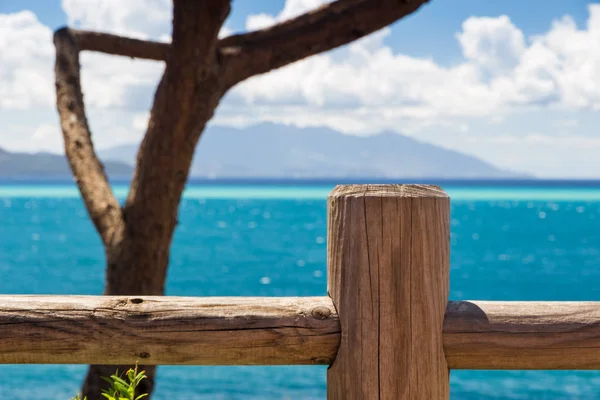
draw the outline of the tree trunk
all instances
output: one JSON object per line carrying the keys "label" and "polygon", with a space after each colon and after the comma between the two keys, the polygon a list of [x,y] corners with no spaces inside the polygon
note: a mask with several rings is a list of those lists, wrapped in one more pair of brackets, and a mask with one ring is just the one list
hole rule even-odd
{"label": "tree trunk", "polygon": [[[169,256],[170,245],[174,224],[163,235],[153,235],[134,222],[141,222],[134,219],[126,225],[128,234],[123,235],[123,231],[115,237],[115,243],[106,248],[106,258],[107,262],[106,275],[106,285],[104,295],[163,295]],[[100,391],[108,388],[108,383],[101,377],[108,377],[118,370],[121,374],[134,365],[90,365],[82,389],[82,396],[86,396],[88,400],[105,400]],[[156,366],[140,365],[138,369],[146,371],[147,378],[143,380],[138,388],[138,394],[145,393],[151,394],[154,388]],[[140,364],[152,354],[142,353],[136,355]]]}
{"label": "tree trunk", "polygon": [[[219,30],[229,11],[229,0],[176,0],[174,9],[173,42],[164,73],[156,92],[147,131],[138,151],[137,163],[129,194],[123,210],[122,228],[114,233],[105,244],[107,262],[105,295],[163,295],[171,243],[177,223],[178,210],[182,194],[186,184],[195,149],[206,124],[212,117],[216,108],[226,89],[219,72],[219,62],[216,57],[216,40]],[[100,400],[99,393],[107,384],[101,377],[113,374],[116,366],[90,366],[82,391],[89,400]],[[148,377],[140,392],[149,393],[153,390],[155,367],[142,366],[147,372]],[[140,363],[153,355],[144,353],[138,355]]]}

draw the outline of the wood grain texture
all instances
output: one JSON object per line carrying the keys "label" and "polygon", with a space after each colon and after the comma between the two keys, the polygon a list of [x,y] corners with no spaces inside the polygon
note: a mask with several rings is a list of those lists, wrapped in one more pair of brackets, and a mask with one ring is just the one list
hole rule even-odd
{"label": "wood grain texture", "polygon": [[87,364],[133,365],[137,360],[145,365],[240,365],[331,364],[339,345],[340,329],[337,314],[329,297],[283,298],[253,298],[233,297],[225,298],[89,296],[0,296],[0,363]]}
{"label": "wood grain texture", "polygon": [[463,301],[449,303],[444,320],[444,349],[450,369],[600,369],[600,302],[508,302]]}
{"label": "wood grain texture", "polygon": [[[0,296],[0,364],[25,363],[46,364],[75,363],[133,364],[136,360],[147,364],[218,365],[331,364],[340,344],[340,321],[330,298],[209,298],[90,296]],[[448,303],[444,319],[443,340],[446,359],[450,369],[600,369],[600,302],[506,302],[463,301]],[[408,315],[403,287],[391,285],[395,279],[406,278],[402,268],[393,269],[391,278],[385,270],[385,263],[409,260],[410,253],[397,251],[388,258],[379,257],[379,276],[391,279],[380,279],[378,290],[383,294],[392,288],[397,296],[380,297],[379,308],[379,329],[392,335],[379,335],[379,348],[367,343],[365,350],[378,354],[380,362],[367,361],[369,366],[379,371],[379,385],[397,398],[408,395],[409,385],[397,385],[399,377],[410,375],[412,367],[407,365],[416,351],[411,334],[402,320]],[[374,324],[373,297],[361,310],[368,323],[359,330],[346,330],[343,341],[376,336],[368,329]],[[369,258],[377,251],[391,249],[395,241],[374,239],[371,231]],[[345,355],[340,351],[333,373],[340,360],[352,358],[353,366],[371,353]],[[408,228],[384,223],[384,238],[389,232],[401,233]],[[365,376],[372,374],[372,370],[363,369]],[[353,385],[354,381],[346,379],[345,384]]]}
{"label": "wood grain texture", "polygon": [[337,187],[329,197],[328,267],[329,271],[328,289],[339,314],[342,333],[338,354],[328,373],[328,400],[361,399],[449,399],[449,375],[442,344],[442,329],[449,288],[449,199],[439,187],[420,185],[346,185]]}

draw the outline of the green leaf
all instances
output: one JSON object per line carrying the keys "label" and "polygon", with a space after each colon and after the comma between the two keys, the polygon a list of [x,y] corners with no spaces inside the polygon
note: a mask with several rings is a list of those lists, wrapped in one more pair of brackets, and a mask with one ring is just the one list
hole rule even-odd
{"label": "green leaf", "polygon": [[[126,371],[122,378],[117,370],[110,378],[102,377],[102,379],[110,384],[110,388],[107,390],[102,390],[102,396],[109,400],[139,400],[148,396],[147,393],[138,395],[137,397],[134,397],[136,388],[143,379],[147,378],[144,370],[138,372],[138,366],[136,362],[135,368],[131,368]],[[71,400],[81,400],[79,396]]]}
{"label": "green leaf", "polygon": [[126,396],[129,394],[128,389],[129,389],[129,385],[125,383],[125,384],[120,383],[122,382],[115,381],[113,384],[114,388],[117,390],[120,395]]}
{"label": "green leaf", "polygon": [[136,372],[134,369],[129,369],[127,372],[127,376],[130,382],[133,382],[135,378]]}
{"label": "green leaf", "polygon": [[144,379],[148,377],[145,375],[145,371],[142,371],[136,376],[135,380],[135,384],[136,386]]}
{"label": "green leaf", "polygon": [[103,394],[106,394],[113,397],[117,394],[115,390],[112,387],[112,381],[111,384],[111,388],[110,388],[107,390],[101,390],[102,395]]}
{"label": "green leaf", "polygon": [[128,384],[125,380],[116,375],[113,375],[111,376],[112,380],[116,383],[117,382],[123,385],[127,386]]}

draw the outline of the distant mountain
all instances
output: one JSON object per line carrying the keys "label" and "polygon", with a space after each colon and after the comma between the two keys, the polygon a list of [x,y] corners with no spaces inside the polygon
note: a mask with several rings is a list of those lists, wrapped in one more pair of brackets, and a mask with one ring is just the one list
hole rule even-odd
{"label": "distant mountain", "polygon": [[[526,176],[502,170],[478,158],[429,144],[395,133],[387,132],[367,137],[359,137],[343,134],[328,128],[305,128],[265,123],[241,129],[216,126],[210,126],[203,135],[196,151],[190,175],[197,178],[357,178],[361,177],[384,178],[438,178],[451,179],[522,178]],[[102,159],[122,162],[133,165],[138,146],[126,145],[99,152]]]}
{"label": "distant mountain", "polygon": [[[63,179],[72,176],[65,156],[43,152],[39,153],[29,153],[9,152],[0,148],[0,178],[16,179],[21,178],[34,178],[38,179],[49,178],[59,178]],[[118,178],[129,179],[132,175],[132,167],[124,163],[116,161],[109,161],[104,164],[108,176],[112,178]]]}

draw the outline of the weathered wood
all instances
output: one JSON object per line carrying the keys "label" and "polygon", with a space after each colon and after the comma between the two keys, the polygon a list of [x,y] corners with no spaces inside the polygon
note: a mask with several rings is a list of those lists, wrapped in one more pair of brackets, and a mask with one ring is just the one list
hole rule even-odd
{"label": "weathered wood", "polygon": [[600,369],[600,302],[506,302],[464,301],[450,303],[447,309],[444,324],[444,347],[447,360],[451,369]]}
{"label": "weathered wood", "polygon": [[0,296],[0,363],[92,364],[131,365],[137,361],[146,365],[171,364],[194,365],[258,365],[293,364],[330,364],[338,347],[340,334],[337,314],[329,297],[283,298],[251,298],[233,297],[225,298],[88,296]]}
{"label": "weathered wood", "polygon": [[439,187],[418,185],[349,185],[336,187],[329,197],[329,230],[328,243],[329,293],[339,313],[342,335],[338,354],[328,373],[328,400],[362,399],[429,400],[449,399],[449,373],[444,356],[442,342],[442,329],[449,289],[449,198]]}
{"label": "weathered wood", "polygon": [[[47,364],[68,363],[133,364],[136,360],[148,364],[219,365],[331,364],[340,343],[340,321],[330,298],[214,298],[83,296],[0,296],[0,364],[24,363]],[[444,320],[443,337],[445,355],[449,369],[600,369],[600,302],[506,302],[465,301],[448,303]],[[411,372],[406,366],[396,370],[395,364],[405,365],[416,350],[401,352],[401,346],[411,345],[409,332],[398,318],[379,319],[380,332],[392,334],[379,335],[379,347],[374,350],[381,360],[375,367],[380,371],[380,385],[385,388],[393,387],[400,377]],[[390,296],[381,299],[379,315],[405,315],[404,301],[394,302]],[[374,253],[374,249],[391,249],[392,240],[380,241],[370,235],[370,258]],[[399,276],[379,281],[379,292],[390,290],[391,282],[402,275],[402,267],[392,271]],[[359,330],[347,330],[345,341],[368,330],[369,326],[364,326]],[[379,258],[379,275],[383,276],[386,263],[384,256]],[[399,251],[393,259],[404,261]],[[390,224],[385,226],[384,235],[390,232]],[[398,291],[396,298],[402,300],[403,293]],[[407,385],[401,385],[398,390],[408,390]],[[362,370],[367,375],[372,370]]]}

